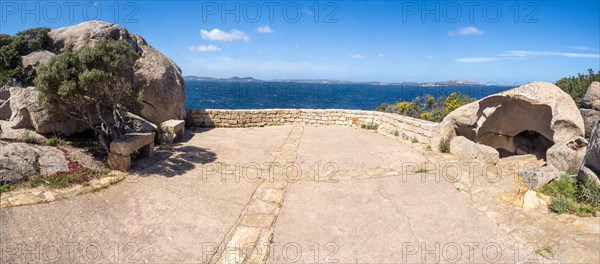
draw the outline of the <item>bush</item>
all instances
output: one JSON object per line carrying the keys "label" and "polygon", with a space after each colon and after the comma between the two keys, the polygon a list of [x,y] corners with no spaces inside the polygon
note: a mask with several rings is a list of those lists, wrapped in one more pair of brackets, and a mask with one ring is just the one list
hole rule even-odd
{"label": "bush", "polygon": [[377,107],[375,111],[379,111],[391,113],[395,113],[411,117],[434,122],[440,122],[449,113],[459,107],[474,101],[476,100],[460,93],[453,93],[446,97],[440,97],[436,98],[430,95],[426,95],[421,97],[417,97],[411,102],[404,101],[393,104],[384,103]]}
{"label": "bush", "polygon": [[549,206],[549,209],[553,212],[560,214],[567,213],[575,214],[581,216],[589,216],[593,215],[598,211],[600,211],[600,189],[590,177],[586,177],[577,181],[571,176],[565,174],[557,181],[552,182],[542,187],[538,191],[552,197],[552,202]]}
{"label": "bush", "polygon": [[554,199],[553,200],[549,207],[550,210],[555,213],[560,214],[566,213],[569,209],[569,199],[567,199],[564,195],[560,195]]}
{"label": "bush", "polygon": [[439,145],[438,147],[440,152],[445,153],[450,153],[450,141],[451,140],[444,138],[440,140]]}
{"label": "bush", "polygon": [[48,50],[52,49],[51,40],[48,34],[50,32],[50,28],[33,28],[18,32],[15,36],[11,36],[4,34],[0,34],[0,86],[4,85],[10,78],[15,78],[24,84],[31,85],[33,80],[33,76],[31,72],[26,71],[20,64],[20,57],[39,50]]}
{"label": "bush", "polygon": [[577,76],[572,76],[560,79],[555,84],[572,97],[575,102],[578,106],[581,104],[581,100],[583,96],[592,82],[596,81],[600,81],[600,70],[596,73],[594,73],[593,69],[589,69],[587,74],[578,73]]}
{"label": "bush", "polygon": [[[138,110],[142,104],[140,98],[141,87],[134,82],[135,64],[138,56],[125,40],[103,40],[98,42],[93,46],[87,46],[77,51],[63,53],[54,57],[47,63],[38,68],[35,81],[36,89],[39,93],[39,102],[44,107],[62,112],[73,118],[87,123],[89,127],[97,133],[101,146],[107,150],[111,141],[122,136],[124,133],[127,122],[126,112]],[[108,114],[114,118],[107,120],[103,117]],[[101,126],[96,126],[96,120],[100,120]]]}

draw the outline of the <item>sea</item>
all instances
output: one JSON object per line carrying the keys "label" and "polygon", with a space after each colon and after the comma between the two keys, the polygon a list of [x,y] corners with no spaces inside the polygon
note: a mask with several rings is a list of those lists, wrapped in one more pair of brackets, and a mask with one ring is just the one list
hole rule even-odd
{"label": "sea", "polygon": [[394,103],[400,101],[411,101],[420,96],[431,95],[436,97],[449,95],[454,92],[460,92],[476,99],[480,99],[489,95],[513,88],[513,86],[470,84],[459,84],[437,85],[352,83],[284,82],[271,81],[267,82],[259,81],[253,82],[186,80],[186,108],[195,109],[268,109],[277,108],[288,109],[295,108],[318,109],[341,109],[374,110],[383,103]]}

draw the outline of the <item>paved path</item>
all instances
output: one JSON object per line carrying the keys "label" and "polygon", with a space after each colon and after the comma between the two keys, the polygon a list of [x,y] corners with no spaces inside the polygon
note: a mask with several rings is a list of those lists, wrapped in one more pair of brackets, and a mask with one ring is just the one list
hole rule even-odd
{"label": "paved path", "polygon": [[242,262],[249,263],[362,262],[387,263],[410,262],[494,262],[503,263],[528,260],[545,261],[512,233],[502,228],[479,208],[475,207],[471,198],[448,181],[435,181],[435,175],[414,173],[428,160],[420,151],[389,137],[362,129],[324,127],[279,126],[274,127],[243,129],[226,128],[195,131],[187,134],[185,142],[159,150],[154,158],[138,161],[136,175],[105,190],[47,204],[0,209],[0,243],[1,263],[44,262],[69,263],[145,262],[150,263],[221,263]]}

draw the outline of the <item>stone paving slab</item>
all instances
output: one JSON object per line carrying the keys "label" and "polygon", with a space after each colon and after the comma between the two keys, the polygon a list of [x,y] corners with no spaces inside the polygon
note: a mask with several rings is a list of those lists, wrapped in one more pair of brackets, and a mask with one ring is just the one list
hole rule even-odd
{"label": "stone paving slab", "polygon": [[[190,170],[184,174],[170,178],[159,175],[129,178],[110,188],[96,192],[46,204],[5,208],[0,209],[0,234],[2,250],[2,263],[26,263],[26,249],[37,249],[40,254],[28,255],[32,263],[46,263],[56,259],[58,263],[128,263],[201,263],[206,262],[212,257],[213,251],[222,241],[235,222],[256,188],[256,184],[212,181],[201,182],[198,170]],[[97,256],[95,252],[101,252],[103,256]]]}
{"label": "stone paving slab", "polygon": [[400,144],[396,140],[383,136],[372,131],[356,128],[326,127],[306,127],[299,146],[297,163],[303,170],[310,171],[315,171],[318,166],[322,170],[327,169],[328,164],[332,164],[339,170],[353,170],[367,168],[384,167],[402,167],[403,164],[410,163],[419,163],[427,161],[419,152],[413,149],[408,145]]}
{"label": "stone paving slab", "polygon": [[[350,181],[335,183],[298,182],[290,185],[284,205],[274,228],[274,245],[269,262],[273,263],[308,262],[331,262],[336,260],[340,263],[386,263],[451,262],[458,259],[460,263],[469,262],[469,246],[473,246],[473,262],[480,263],[498,259],[502,263],[514,263],[514,252],[509,248],[517,242],[496,227],[485,215],[469,205],[466,197],[447,183],[420,182],[420,176],[409,177],[405,183],[401,177]],[[502,249],[501,255],[496,255],[496,249]]]}

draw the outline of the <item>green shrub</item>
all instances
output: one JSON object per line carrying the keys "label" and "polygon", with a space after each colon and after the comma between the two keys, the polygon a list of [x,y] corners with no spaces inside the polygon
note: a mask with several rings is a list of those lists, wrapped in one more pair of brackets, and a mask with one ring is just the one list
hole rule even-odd
{"label": "green shrub", "polygon": [[442,138],[439,143],[439,144],[438,148],[440,152],[445,153],[450,153],[450,140],[445,138]]}
{"label": "green shrub", "polygon": [[577,186],[578,188],[578,200],[579,202],[593,206],[600,206],[600,187],[597,186],[593,179],[589,178],[592,177],[587,175],[579,181]]}
{"label": "green shrub", "polygon": [[375,109],[379,111],[398,114],[429,121],[436,122],[440,122],[449,113],[459,107],[474,101],[476,100],[460,93],[453,93],[446,97],[443,96],[436,98],[430,95],[428,95],[417,97],[411,102],[404,101],[393,104],[384,103]]}
{"label": "green shrub", "polygon": [[549,206],[549,209],[553,212],[560,214],[567,213],[575,214],[581,216],[589,216],[593,215],[600,210],[600,189],[590,177],[586,177],[577,181],[570,175],[564,174],[558,181],[554,181],[537,190],[540,192],[552,197],[552,202]]}
{"label": "green shrub", "polygon": [[581,104],[581,100],[583,96],[586,92],[591,83],[595,81],[600,81],[600,71],[594,73],[593,69],[589,69],[587,74],[578,73],[577,76],[572,76],[560,79],[555,84],[572,97],[575,102],[578,106]]}
{"label": "green shrub", "polygon": [[395,130],[393,134],[393,135],[397,137],[397,136],[401,135],[400,134],[398,130]]}
{"label": "green shrub", "polygon": [[57,146],[59,143],[59,139],[55,137],[52,137],[46,140],[46,145],[51,146]]}
{"label": "green shrub", "polygon": [[566,213],[569,209],[569,200],[563,195],[559,195],[559,196],[552,200],[552,202],[549,206],[550,210],[555,213],[560,214]]}
{"label": "green shrub", "polygon": [[411,140],[411,143],[419,143],[419,140],[415,137],[414,136]]}

